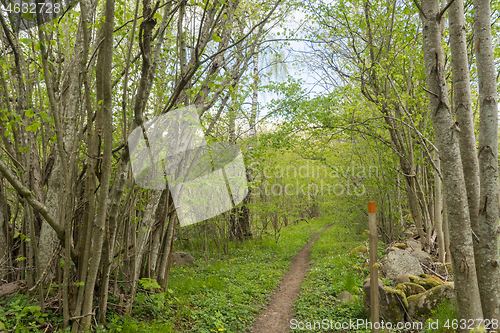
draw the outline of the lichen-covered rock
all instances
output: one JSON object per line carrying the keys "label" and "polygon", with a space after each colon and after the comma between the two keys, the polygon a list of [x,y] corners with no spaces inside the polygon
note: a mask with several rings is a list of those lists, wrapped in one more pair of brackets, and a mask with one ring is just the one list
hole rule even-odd
{"label": "lichen-covered rock", "polygon": [[350,255],[353,256],[359,255],[361,253],[366,253],[368,250],[366,246],[361,245],[351,250]]}
{"label": "lichen-covered rock", "polygon": [[418,275],[424,273],[420,265],[419,261],[408,252],[404,250],[398,250],[389,252],[388,256],[387,265],[387,279],[395,280],[399,274],[404,273],[412,275]]}
{"label": "lichen-covered rock", "polygon": [[[406,295],[400,290],[394,289],[383,285],[379,279],[378,283],[379,301],[380,308],[379,309],[380,317],[386,321],[397,322],[404,321],[408,305]],[[363,284],[365,310],[369,313],[370,303],[370,279],[366,278]]]}
{"label": "lichen-covered rock", "polygon": [[420,242],[415,240],[411,238],[410,238],[405,241],[407,245],[408,246],[406,250],[415,251],[420,251],[422,250],[422,246]]}
{"label": "lichen-covered rock", "polygon": [[426,292],[411,296],[407,297],[408,307],[408,314],[411,320],[424,320],[431,315],[431,310],[436,309],[438,305],[442,303],[445,299],[449,300],[453,300],[455,297],[454,291],[454,287],[452,283],[447,283],[435,287],[426,291]]}
{"label": "lichen-covered rock", "polygon": [[409,280],[410,275],[406,273],[402,273],[398,275],[395,280],[395,285],[398,285],[406,282],[410,282],[410,278]]}
{"label": "lichen-covered rock", "polygon": [[415,251],[411,252],[411,254],[413,257],[417,258],[418,261],[423,264],[429,266],[433,264],[433,260],[432,259],[429,255],[428,253],[421,251]]}
{"label": "lichen-covered rock", "polygon": [[421,293],[425,293],[426,289],[420,285],[410,282],[405,282],[398,285],[397,285],[395,289],[400,290],[408,297],[414,295]]}

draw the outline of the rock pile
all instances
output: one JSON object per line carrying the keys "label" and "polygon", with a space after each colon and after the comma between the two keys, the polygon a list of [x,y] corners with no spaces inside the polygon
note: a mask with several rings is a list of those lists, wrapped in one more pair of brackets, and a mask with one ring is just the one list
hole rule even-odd
{"label": "rock pile", "polygon": [[[382,276],[392,281],[392,286],[384,285],[380,279],[378,285],[379,293],[380,315],[382,319],[393,323],[407,321],[424,321],[430,317],[432,310],[445,300],[452,301],[455,297],[453,283],[444,281],[436,275],[424,273],[423,267],[429,272],[427,268],[436,266],[432,257],[421,251],[421,244],[412,239],[390,246],[388,255],[380,260]],[[370,297],[370,278],[366,277],[363,285],[365,309],[369,315]],[[445,270],[449,271],[449,264],[442,265]]]}

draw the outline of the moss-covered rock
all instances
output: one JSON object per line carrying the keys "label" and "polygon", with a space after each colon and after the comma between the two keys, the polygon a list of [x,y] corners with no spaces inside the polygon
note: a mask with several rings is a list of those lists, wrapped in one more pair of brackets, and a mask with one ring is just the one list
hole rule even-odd
{"label": "moss-covered rock", "polygon": [[[406,295],[400,290],[383,285],[379,279],[378,283],[379,301],[379,311],[381,318],[386,321],[397,322],[404,321],[408,305]],[[370,278],[365,279],[363,286],[365,308],[368,314],[369,313],[370,299]]]}
{"label": "moss-covered rock", "polygon": [[380,315],[384,320],[394,322],[400,322],[404,321],[406,309],[408,308],[408,302],[405,294],[400,290],[396,289],[386,286],[383,287],[385,294],[384,296],[380,301]]}
{"label": "moss-covered rock", "polygon": [[366,246],[361,245],[351,250],[350,255],[353,256],[359,255],[361,253],[366,253],[368,250]]}
{"label": "moss-covered rock", "polygon": [[418,281],[421,279],[417,276],[413,275],[409,275],[409,277],[408,277],[410,281],[410,282],[414,283],[418,283],[416,282]]}
{"label": "moss-covered rock", "polygon": [[405,282],[400,284],[394,289],[401,290],[407,297],[421,293],[425,293],[426,289],[420,285],[410,282]]}
{"label": "moss-covered rock", "polygon": [[427,290],[431,289],[438,286],[445,284],[445,282],[436,276],[425,274],[421,274],[419,280],[413,283],[419,284]]}
{"label": "moss-covered rock", "polygon": [[444,283],[446,284],[439,285],[426,291],[426,292],[411,296],[407,297],[408,307],[408,313],[410,317],[415,320],[424,320],[430,316],[432,310],[437,308],[445,299],[450,300],[455,299],[454,291],[454,287],[452,283]]}

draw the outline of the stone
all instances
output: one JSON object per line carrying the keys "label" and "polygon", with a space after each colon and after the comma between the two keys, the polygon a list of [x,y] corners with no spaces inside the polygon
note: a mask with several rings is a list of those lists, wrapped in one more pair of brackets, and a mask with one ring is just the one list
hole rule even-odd
{"label": "stone", "polygon": [[387,269],[387,257],[384,257],[379,260],[380,267],[379,270],[383,277],[386,277]]}
{"label": "stone", "polygon": [[368,250],[366,246],[361,245],[351,250],[350,255],[353,256],[359,255],[361,253],[366,253]]}
{"label": "stone", "polygon": [[354,303],[354,299],[351,293],[347,291],[342,291],[336,298],[337,300],[348,303]]}
{"label": "stone", "polygon": [[410,276],[409,274],[405,273],[399,273],[395,280],[395,285],[398,285],[406,282],[410,282],[409,276]]}
{"label": "stone", "polygon": [[454,291],[454,285],[451,283],[447,283],[435,287],[430,289],[423,293],[418,294],[407,297],[408,307],[408,314],[411,320],[424,320],[430,316],[432,310],[437,308],[444,300],[454,300],[455,296]]}
{"label": "stone", "polygon": [[[379,299],[379,309],[380,317],[386,321],[395,322],[399,322],[404,321],[406,311],[408,304],[405,294],[402,291],[388,287],[383,285],[379,279],[378,283]],[[370,278],[366,278],[363,284],[364,298],[365,309],[369,314],[370,302]]]}
{"label": "stone", "polygon": [[407,297],[421,293],[427,292],[426,291],[426,289],[422,286],[415,283],[409,282],[405,282],[398,285],[397,285],[395,289],[401,290],[406,296]]}
{"label": "stone", "polygon": [[407,251],[398,249],[397,251],[393,251],[388,253],[387,270],[387,279],[395,280],[399,274],[405,273],[411,275],[416,275],[423,274],[423,271],[418,260],[414,257]]}
{"label": "stone", "polygon": [[183,252],[176,252],[172,254],[172,262],[173,266],[181,266],[193,264],[195,260],[192,256],[187,253]]}
{"label": "stone", "polygon": [[414,251],[410,253],[412,254],[411,255],[418,259],[419,262],[427,266],[429,266],[433,264],[433,260],[432,259],[429,255],[428,253],[421,251]]}
{"label": "stone", "polygon": [[420,242],[413,239],[414,238],[410,238],[406,240],[405,241],[407,245],[407,246],[406,250],[411,252],[412,251],[422,251],[422,246]]}

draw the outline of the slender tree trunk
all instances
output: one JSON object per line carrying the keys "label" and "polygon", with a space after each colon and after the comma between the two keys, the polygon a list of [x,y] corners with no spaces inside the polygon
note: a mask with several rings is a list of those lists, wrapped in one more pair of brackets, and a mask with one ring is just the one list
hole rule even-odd
{"label": "slender tree trunk", "polygon": [[[459,134],[460,149],[464,172],[465,181],[467,192],[471,227],[473,232],[478,236],[479,230],[479,223],[478,219],[479,205],[479,197],[480,185],[478,159],[476,151],[476,141],[474,131],[474,126],[472,116],[472,105],[468,64],[466,34],[464,17],[463,0],[456,0],[450,7],[448,12],[450,29],[450,45],[452,58],[453,102],[457,123],[460,129]],[[473,243],[475,252],[476,268],[478,263],[477,260],[478,243],[476,238]]]}
{"label": "slender tree trunk", "polygon": [[[445,263],[445,251],[446,251],[444,238],[442,218],[441,211],[442,213],[442,203],[441,180],[436,171],[434,173],[434,182],[435,198],[434,213],[436,232],[437,242],[438,244],[439,262]],[[437,168],[440,168],[440,162],[438,153],[434,151],[435,164]]]}
{"label": "slender tree trunk", "polygon": [[479,222],[479,242],[476,253],[478,274],[478,280],[480,288],[482,307],[485,318],[500,320],[500,274],[499,251],[499,209],[498,140],[497,72],[493,52],[490,17],[491,13],[489,0],[474,0],[474,30],[475,46],[479,93],[480,113],[479,136],[479,163],[480,185]]}
{"label": "slender tree trunk", "polygon": [[[7,202],[3,194],[3,177],[0,173],[0,268],[4,265],[4,263],[8,262],[8,243],[7,239],[8,233],[8,219],[9,217],[7,213]],[[0,269],[0,284],[2,283],[1,281],[4,277],[6,275],[4,270]],[[0,152],[0,158],[3,158],[2,154]]]}
{"label": "slender tree trunk", "polygon": [[81,323],[84,331],[86,331],[90,328],[94,290],[100,264],[102,254],[107,214],[108,197],[110,185],[112,152],[113,139],[112,130],[113,121],[111,75],[113,48],[113,32],[115,5],[114,0],[106,0],[103,16],[107,19],[102,24],[102,36],[104,39],[99,52],[96,70],[96,81],[97,99],[100,104],[97,111],[96,129],[98,136],[101,137],[103,150],[101,164],[101,172],[99,197],[97,203],[97,212],[95,220],[94,239],[92,247],[92,256],[85,285],[85,295],[82,308],[83,316]]}
{"label": "slender tree trunk", "polygon": [[[446,200],[442,200],[443,213],[442,217],[443,221],[443,232],[444,236],[445,252],[445,262],[448,263],[452,262],[452,258],[450,248],[449,226],[448,221],[448,212],[447,207]],[[444,184],[442,184],[442,198],[445,193],[444,188]]]}
{"label": "slender tree trunk", "polygon": [[429,104],[435,133],[437,146],[439,150],[442,164],[443,178],[445,185],[445,200],[447,201],[450,238],[450,248],[453,254],[452,260],[459,319],[478,319],[483,318],[477,280],[467,195],[459,144],[459,129],[454,121],[449,103],[447,87],[444,70],[443,53],[441,42],[441,35],[439,2],[432,0],[423,0],[422,4],[423,36],[423,47],[426,78],[428,89]]}

